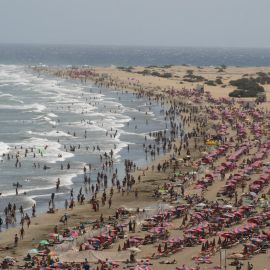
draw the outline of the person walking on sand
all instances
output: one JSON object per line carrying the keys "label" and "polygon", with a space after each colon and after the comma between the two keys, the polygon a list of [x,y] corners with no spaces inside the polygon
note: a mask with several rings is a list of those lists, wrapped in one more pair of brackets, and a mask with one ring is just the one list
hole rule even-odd
{"label": "person walking on sand", "polygon": [[64,220],[64,225],[67,225],[68,217],[66,212],[63,217],[64,217],[63,222]]}
{"label": "person walking on sand", "polygon": [[1,216],[0,218],[0,231],[1,233],[3,222],[3,220]]}
{"label": "person walking on sand", "polygon": [[135,197],[137,200],[138,196],[138,189],[136,187],[135,192]]}
{"label": "person walking on sand", "polygon": [[83,269],[86,270],[90,270],[90,264],[89,264],[87,259],[85,257],[85,262],[83,264]]}
{"label": "person walking on sand", "polygon": [[68,206],[68,200],[66,198],[65,203],[65,210],[67,210]]}
{"label": "person walking on sand", "polygon": [[20,230],[20,239],[22,240],[24,237],[24,230],[23,225]]}
{"label": "person walking on sand", "polygon": [[242,264],[239,260],[236,266],[236,270],[241,270],[241,269],[243,265],[243,262]]}
{"label": "person walking on sand", "polygon": [[108,203],[109,204],[109,208],[111,208],[112,202],[112,200],[110,196]]}
{"label": "person walking on sand", "polygon": [[35,217],[36,207],[35,203],[32,207],[32,217]]}
{"label": "person walking on sand", "polygon": [[24,216],[24,211],[22,205],[21,205],[19,209],[21,216]]}
{"label": "person walking on sand", "polygon": [[17,234],[15,234],[14,241],[14,246],[17,247],[18,243],[18,241],[19,239]]}

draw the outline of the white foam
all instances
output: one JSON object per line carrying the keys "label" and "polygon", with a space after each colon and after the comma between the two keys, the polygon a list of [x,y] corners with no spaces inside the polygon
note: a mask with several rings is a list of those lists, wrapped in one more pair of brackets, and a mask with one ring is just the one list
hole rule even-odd
{"label": "white foam", "polygon": [[31,107],[29,108],[32,109],[32,108],[35,109],[35,112],[41,112],[45,110],[46,108],[46,106],[41,104],[35,103],[27,106]]}
{"label": "white foam", "polygon": [[[22,142],[10,144],[11,145],[16,146],[21,145],[25,148],[31,149],[29,148],[31,148],[35,149],[36,155],[37,160],[42,161],[49,163],[55,163],[58,161],[64,161],[68,158],[70,158],[74,156],[74,154],[69,152],[67,152],[60,150],[62,145],[57,142],[51,141],[45,138],[39,138],[33,137],[31,138],[26,140]],[[38,151],[39,149],[43,154],[44,155],[39,154]]]}
{"label": "white foam", "polygon": [[[45,180],[48,184],[44,187],[39,187],[37,186],[33,188],[29,189],[20,189],[20,193],[24,192],[37,191],[42,190],[46,190],[50,189],[55,188],[57,178],[60,178],[60,187],[67,186],[69,186],[73,184],[72,179],[76,177],[79,173],[79,170],[77,175],[77,173],[72,173],[68,174],[58,175],[55,177],[48,177],[44,178],[44,182]],[[48,195],[46,194],[42,195],[36,195],[30,196],[30,198],[34,198]],[[32,181],[35,181],[36,178],[32,178]],[[40,180],[40,178],[37,178],[37,180]]]}
{"label": "white foam", "polygon": [[[122,128],[126,125],[124,124],[128,122],[132,119],[128,116],[123,115],[119,114],[105,113],[101,115],[103,115],[103,119],[99,121],[92,121],[94,124],[100,127],[101,126],[106,130],[108,130],[112,128],[113,130]],[[98,124],[99,123],[101,124]]]}
{"label": "white foam", "polygon": [[57,115],[53,113],[49,113],[48,116],[53,118],[57,118],[58,116]]}
{"label": "white foam", "polygon": [[9,145],[3,142],[0,142],[0,158],[1,160],[1,156],[4,154],[5,154],[9,152]]}
{"label": "white foam", "polygon": [[44,117],[44,116],[41,115],[33,118],[31,119],[33,120],[38,120]]}
{"label": "white foam", "polygon": [[1,93],[0,98],[7,97],[15,97],[11,94],[2,94]]}
{"label": "white foam", "polygon": [[9,100],[7,101],[12,101],[23,104],[24,103],[23,101],[18,99],[13,95],[8,93],[4,93],[0,92],[1,93],[2,93],[0,96],[0,102],[1,100],[4,104],[6,101],[7,98]]}
{"label": "white foam", "polygon": [[[55,187],[57,178],[60,178],[60,185],[61,187],[65,186],[69,186],[73,184],[72,179],[79,175],[80,172],[81,174],[81,170],[77,170],[77,171],[68,174],[64,174],[53,176],[43,177],[41,176],[37,177],[33,177],[30,179],[28,179],[28,183],[30,182],[34,184],[35,181],[39,181],[43,180],[43,183],[45,183],[45,186],[41,186],[37,185],[19,189],[19,196],[24,196],[24,192],[25,193],[27,197],[24,198],[29,198],[34,204],[34,199],[38,197],[47,196],[52,194],[44,194],[40,195],[40,194],[29,196],[28,195],[29,193],[37,191],[42,191],[52,189],[56,188]],[[16,194],[15,188],[14,190],[4,191],[2,195],[0,196],[5,197],[17,195]],[[56,193],[59,194],[61,193]]]}
{"label": "white foam", "polygon": [[[53,120],[58,117],[57,112],[64,113],[68,111],[72,113],[80,114],[86,120],[82,122],[71,122],[72,127],[79,126],[89,131],[105,131],[113,129],[112,134],[117,129],[118,131],[116,136],[111,138],[106,139],[105,145],[111,145],[107,148],[112,148],[115,143],[114,158],[118,161],[121,157],[119,152],[130,143],[121,141],[119,136],[125,132],[121,129],[132,119],[124,113],[127,111],[139,111],[134,108],[128,108],[117,102],[117,99],[108,97],[102,94],[89,92],[89,86],[85,86],[76,84],[69,84],[64,80],[59,79],[55,80],[50,78],[38,77],[33,74],[26,72],[21,66],[9,66],[5,72],[2,71],[7,68],[5,65],[2,69],[0,64],[0,77],[3,72],[4,77],[0,79],[0,83],[8,82],[9,86],[11,82],[17,85],[27,85],[27,87],[22,87],[22,91],[28,91],[26,96],[31,96],[32,92],[37,98],[34,104],[26,104],[23,106],[9,106],[4,108],[23,110],[31,110],[35,112],[43,112],[43,115],[33,118],[33,120],[46,121],[55,126],[59,123]],[[72,136],[62,131],[53,130],[45,132],[28,131],[32,138],[16,144],[17,145],[23,145],[25,149],[33,147],[36,154],[36,160],[51,163],[64,160],[73,156],[73,153],[65,152],[59,143],[52,141],[54,137]],[[44,186],[33,188],[38,190],[54,188],[57,175],[55,177],[46,179],[49,183]],[[61,180],[61,185],[72,185],[71,179],[77,175],[75,174],[59,176]],[[37,153],[39,148],[43,152],[43,156]],[[43,104],[43,99],[48,105],[48,110]],[[103,113],[102,104],[107,107]],[[69,123],[60,122],[63,127]],[[99,103],[100,111],[94,103]],[[117,113],[108,112],[109,108]],[[133,133],[137,135],[145,136],[145,134],[141,134]],[[140,107],[149,107],[146,104]],[[148,115],[152,115],[148,110]],[[31,153],[28,158],[32,158]],[[111,149],[105,149],[106,152]],[[146,113],[141,111],[142,114]],[[46,150],[43,149],[47,146]]]}
{"label": "white foam", "polygon": [[43,117],[43,119],[52,125],[55,126],[57,125],[57,122],[56,121],[52,121],[51,118],[47,117]]}
{"label": "white foam", "polygon": [[28,74],[23,70],[23,66],[15,65],[0,65],[0,82],[3,83],[10,85],[12,83],[16,85],[26,85],[30,82],[29,81],[26,75]]}
{"label": "white foam", "polygon": [[26,133],[33,135],[41,136],[50,137],[71,137],[71,135],[66,133],[62,131],[54,130],[53,130],[49,132],[37,132],[29,131]]}
{"label": "white foam", "polygon": [[5,109],[26,110],[32,110],[34,112],[41,112],[45,110],[46,108],[47,107],[41,104],[35,103],[33,104],[31,104],[22,106],[14,105],[15,106],[11,105],[0,105],[0,109]]}
{"label": "white foam", "polygon": [[[31,191],[33,189],[20,189],[19,191],[19,195],[15,197],[19,198],[21,196],[26,200],[32,205],[36,203],[34,199],[33,201],[33,198],[27,196],[27,192]],[[6,193],[6,191],[2,193],[1,197],[5,197],[14,196],[16,195],[16,191],[7,191]],[[25,208],[25,210],[31,208],[29,207],[30,208]],[[26,192],[26,195],[24,195],[24,192]]]}
{"label": "white foam", "polygon": [[24,104],[24,101],[13,98],[9,100],[11,100],[17,102],[21,104]]}
{"label": "white foam", "polygon": [[149,133],[137,133],[133,132],[121,131],[121,134],[132,135],[136,136],[140,136],[145,137],[146,136],[151,137],[147,134]]}

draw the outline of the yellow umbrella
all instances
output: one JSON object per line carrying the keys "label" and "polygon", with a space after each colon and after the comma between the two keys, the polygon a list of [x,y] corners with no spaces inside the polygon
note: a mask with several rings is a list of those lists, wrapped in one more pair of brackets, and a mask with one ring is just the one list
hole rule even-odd
{"label": "yellow umbrella", "polygon": [[50,251],[48,255],[51,256],[58,256],[56,252],[57,251]]}

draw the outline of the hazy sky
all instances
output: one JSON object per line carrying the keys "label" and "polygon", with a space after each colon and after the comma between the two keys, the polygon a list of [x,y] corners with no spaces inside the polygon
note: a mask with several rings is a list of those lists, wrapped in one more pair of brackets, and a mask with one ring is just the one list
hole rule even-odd
{"label": "hazy sky", "polygon": [[70,44],[115,45],[141,45],[174,46],[255,47],[270,47],[270,20],[269,16],[270,6],[270,0],[0,0],[0,43],[37,43]]}

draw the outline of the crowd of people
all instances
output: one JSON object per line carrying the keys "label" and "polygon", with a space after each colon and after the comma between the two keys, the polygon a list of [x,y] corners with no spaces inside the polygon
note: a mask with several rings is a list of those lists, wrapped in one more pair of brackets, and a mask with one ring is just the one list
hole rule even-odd
{"label": "crowd of people", "polygon": [[[148,98],[150,108],[152,102],[158,102],[162,107],[162,113],[167,123],[167,130],[150,132],[143,145],[146,157],[150,156],[153,163],[144,170],[140,170],[132,160],[124,160],[125,176],[120,180],[114,164],[114,151],[102,153],[98,145],[96,149],[100,152],[100,170],[95,181],[90,177],[92,169],[91,164],[82,168],[85,188],[81,187],[76,195],[78,204],[90,204],[94,212],[101,212],[100,219],[95,222],[92,228],[83,228],[78,235],[86,234],[90,231],[108,225],[106,233],[98,232],[86,241],[79,244],[79,253],[88,250],[98,251],[109,248],[119,240],[117,252],[153,245],[157,250],[148,256],[150,260],[157,260],[161,264],[178,264],[179,260],[165,261],[161,259],[169,256],[173,257],[189,248],[201,247],[197,255],[193,255],[194,269],[199,269],[201,264],[212,264],[214,259],[223,249],[232,250],[229,257],[233,260],[230,265],[240,270],[244,264],[240,260],[251,260],[256,254],[265,252],[270,246],[270,233],[265,226],[270,219],[269,208],[269,192],[266,188],[270,180],[270,174],[267,161],[269,144],[268,122],[263,119],[268,119],[269,113],[259,107],[251,107],[231,99],[223,98],[217,99],[212,97],[210,93],[199,92],[194,89],[169,89],[157,90],[153,87],[146,89],[137,81],[122,82],[109,76],[98,75],[94,70],[66,69],[58,71],[55,75],[63,77],[82,78],[93,80],[99,88],[132,89],[136,98]],[[105,218],[101,209],[114,207],[115,192],[121,196],[134,192],[133,202],[140,198],[140,184],[150,171],[162,175],[167,174],[166,179],[158,179],[149,195],[155,202],[159,201],[171,205],[170,209],[160,210],[144,219],[138,227],[140,216],[148,211],[137,209],[131,221],[128,210],[118,209],[114,215]],[[14,245],[18,246],[19,240],[24,238],[24,222],[29,227],[31,223],[30,217],[21,210],[21,227],[19,235],[15,235]],[[109,269],[120,266],[117,262],[108,262],[100,260],[96,269]],[[75,206],[75,197],[74,190],[70,189],[70,199],[65,201],[65,208],[72,210]],[[46,255],[49,260],[32,266],[52,267],[56,263],[49,254],[52,250],[47,250]],[[8,205],[4,215],[16,219],[16,206]],[[135,253],[131,251],[131,255],[127,262],[130,267],[136,267]],[[49,202],[49,211],[54,212],[55,196],[53,192]],[[182,236],[176,236],[171,227],[173,222],[178,225],[177,229]],[[68,214],[60,218],[64,226],[68,226]],[[176,269],[189,269],[184,262],[186,258],[181,258],[182,265]],[[87,260],[78,266],[87,269],[91,268]],[[60,179],[56,180],[56,193],[61,188]],[[254,269],[252,263],[248,261],[248,270]],[[70,269],[70,264],[65,265],[60,266]],[[163,158],[155,159],[163,152]],[[134,236],[136,232],[140,232],[140,237]],[[76,238],[75,234],[69,233],[71,237]],[[118,130],[110,130],[115,135]],[[68,163],[67,170],[73,165]],[[111,175],[111,183],[107,181]],[[60,234],[55,229],[54,234]]]}

